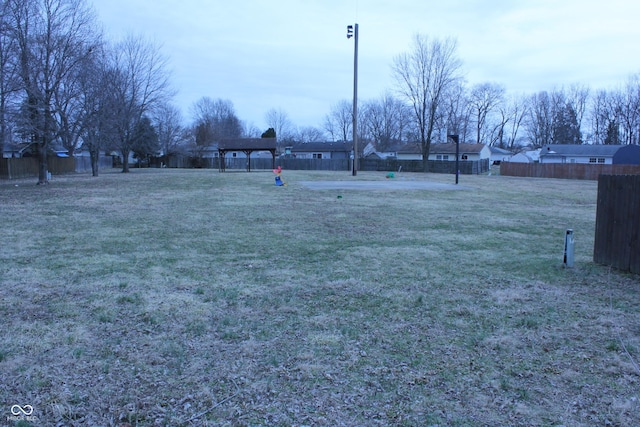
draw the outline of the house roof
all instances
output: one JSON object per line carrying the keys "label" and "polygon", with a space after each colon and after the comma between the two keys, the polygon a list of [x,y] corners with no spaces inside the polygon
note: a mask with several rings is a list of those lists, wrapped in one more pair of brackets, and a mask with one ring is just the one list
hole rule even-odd
{"label": "house roof", "polygon": [[490,146],[489,148],[490,148],[492,154],[508,155],[512,155],[513,153],[514,152],[497,147]]}
{"label": "house roof", "polygon": [[291,151],[300,152],[350,152],[353,146],[352,142],[309,142],[305,143],[296,143],[287,147],[291,147]]}
{"label": "house roof", "polygon": [[540,156],[591,156],[612,157],[624,145],[592,145],[588,144],[584,145],[570,144],[550,144],[543,147],[540,152]]}
{"label": "house roof", "polygon": [[223,139],[219,141],[217,145],[218,150],[227,151],[241,151],[245,150],[258,151],[264,150],[267,151],[276,149],[276,138],[234,138],[232,139]]}
{"label": "house roof", "polygon": [[[456,154],[456,143],[445,143],[443,144],[432,144],[430,148],[430,154]],[[485,148],[485,144],[479,144],[459,143],[459,153],[479,153]]]}
{"label": "house roof", "polygon": [[[430,154],[456,154],[456,143],[435,143],[430,145]],[[403,154],[422,154],[422,148],[418,143],[401,144],[393,148],[396,153]],[[485,148],[485,144],[477,144],[459,143],[459,149],[460,153],[480,153]]]}
{"label": "house roof", "polygon": [[401,154],[422,154],[422,149],[420,145],[412,143],[408,144],[405,144],[399,145],[389,150]]}

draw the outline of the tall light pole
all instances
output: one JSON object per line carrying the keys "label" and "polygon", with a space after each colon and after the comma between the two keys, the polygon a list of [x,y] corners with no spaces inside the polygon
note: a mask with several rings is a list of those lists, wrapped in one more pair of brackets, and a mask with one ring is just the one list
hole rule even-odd
{"label": "tall light pole", "polygon": [[353,177],[357,175],[358,163],[358,155],[357,144],[358,140],[357,133],[357,98],[358,76],[358,24],[356,23],[353,25],[347,25],[347,39],[354,37],[354,70],[353,105],[353,122],[352,126],[353,136],[352,135],[353,143],[353,152],[352,173]]}
{"label": "tall light pole", "polygon": [[459,135],[455,134],[452,134],[448,135],[449,140],[450,138],[456,145],[456,153],[455,166],[456,170],[455,173],[456,175],[455,180],[455,184],[458,184],[459,180]]}

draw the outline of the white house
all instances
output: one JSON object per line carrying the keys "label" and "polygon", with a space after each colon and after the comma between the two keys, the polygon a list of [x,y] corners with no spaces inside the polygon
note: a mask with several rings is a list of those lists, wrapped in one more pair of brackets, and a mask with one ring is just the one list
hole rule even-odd
{"label": "white house", "polygon": [[284,155],[293,157],[297,159],[348,159],[351,154],[353,146],[352,142],[308,142],[306,143],[298,143],[286,146],[285,149]]}
{"label": "white house", "polygon": [[397,158],[397,151],[393,150],[382,152],[384,151],[378,151],[376,147],[373,143],[369,142],[362,151],[362,157],[369,158],[376,158],[380,159]]}
{"label": "white house", "polygon": [[509,162],[518,163],[539,163],[539,156],[540,150],[530,150],[528,151],[523,151],[512,156],[508,160]]}
{"label": "white house", "polygon": [[397,160],[422,160],[422,148],[417,144],[408,144],[400,146],[395,148],[395,152]]}
{"label": "white house", "polygon": [[508,161],[514,154],[513,152],[497,147],[490,146],[491,155],[490,160],[491,164],[499,165],[501,162]]}
{"label": "white house", "polygon": [[640,146],[636,145],[584,145],[562,144],[550,144],[543,147],[540,152],[540,163],[570,163],[593,164],[640,164]]}
{"label": "white house", "polygon": [[[485,159],[490,159],[491,155],[490,148],[483,144],[477,144],[459,143],[459,160],[466,161],[477,161]],[[456,161],[456,143],[439,143],[430,145],[429,160],[446,161]],[[396,156],[398,160],[422,160],[422,148],[417,144],[408,144],[396,148]]]}
{"label": "white house", "polygon": [[[460,143],[458,148],[459,152],[459,160],[466,161],[477,161],[485,159],[490,159],[491,155],[491,151],[489,147],[483,144],[478,144]],[[431,144],[429,155],[429,160],[452,161],[456,161],[456,152],[457,148],[455,143],[447,143],[443,144]]]}

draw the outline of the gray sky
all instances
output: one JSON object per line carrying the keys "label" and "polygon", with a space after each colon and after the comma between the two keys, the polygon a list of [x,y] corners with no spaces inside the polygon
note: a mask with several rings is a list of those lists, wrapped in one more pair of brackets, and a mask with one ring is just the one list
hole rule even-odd
{"label": "gray sky", "polygon": [[503,84],[511,93],[530,93],[580,83],[595,89],[614,89],[625,82],[629,75],[640,72],[640,56],[637,45],[640,40],[640,2],[627,0],[325,0],[92,0],[108,38],[118,40],[128,34],[141,35],[161,45],[162,53],[169,58],[173,84],[178,93],[174,101],[190,121],[190,106],[203,96],[232,100],[240,120],[266,130],[265,113],[272,108],[284,110],[295,125],[320,127],[331,106],[342,100],[351,101],[353,86],[353,39],[346,39],[346,25],[359,22],[359,97],[361,101],[379,97],[395,85],[390,71],[394,56],[410,50],[412,37],[417,33],[439,38],[454,37],[458,43],[458,52],[468,84],[494,82]]}

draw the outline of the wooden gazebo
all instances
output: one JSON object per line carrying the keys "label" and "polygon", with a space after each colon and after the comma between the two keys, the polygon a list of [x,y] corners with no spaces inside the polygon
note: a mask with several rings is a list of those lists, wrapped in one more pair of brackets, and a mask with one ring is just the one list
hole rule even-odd
{"label": "wooden gazebo", "polygon": [[272,156],[272,168],[275,169],[276,147],[276,138],[235,138],[233,139],[224,139],[218,142],[219,162],[219,171],[224,172],[226,167],[225,156],[227,152],[239,151],[244,153],[247,157],[247,170],[249,173],[251,169],[250,162],[250,157],[252,152],[257,151],[269,151]]}

